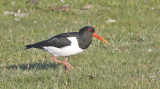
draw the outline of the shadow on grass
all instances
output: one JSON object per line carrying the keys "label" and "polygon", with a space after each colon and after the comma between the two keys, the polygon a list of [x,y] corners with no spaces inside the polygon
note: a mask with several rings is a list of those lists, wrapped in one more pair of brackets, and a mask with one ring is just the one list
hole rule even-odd
{"label": "shadow on grass", "polygon": [[16,69],[29,70],[40,70],[52,68],[55,69],[59,66],[61,65],[59,64],[53,63],[49,63],[43,62],[45,63],[33,63],[29,64],[31,63],[27,64],[18,64],[5,67],[8,69]]}

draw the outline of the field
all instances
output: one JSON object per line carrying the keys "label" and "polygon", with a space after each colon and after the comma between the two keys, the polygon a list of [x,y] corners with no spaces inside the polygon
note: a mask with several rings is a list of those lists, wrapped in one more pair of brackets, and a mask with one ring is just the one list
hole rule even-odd
{"label": "field", "polygon": [[[29,0],[0,0],[0,89],[160,89],[160,0],[63,0],[40,0],[38,4],[32,2],[26,2]],[[30,44],[44,40],[54,36],[55,35],[60,33],[77,31],[87,25],[95,26],[97,33],[108,41],[110,43],[105,43],[95,38],[94,38],[91,46],[81,54],[71,56],[68,61],[74,68],[73,70],[69,70],[67,74],[64,70],[64,65],[56,63],[52,60],[52,55],[44,51],[37,49],[33,49],[25,50],[25,45]],[[59,57],[58,60],[64,60],[64,57]],[[65,7],[59,7],[61,6],[67,6]]]}

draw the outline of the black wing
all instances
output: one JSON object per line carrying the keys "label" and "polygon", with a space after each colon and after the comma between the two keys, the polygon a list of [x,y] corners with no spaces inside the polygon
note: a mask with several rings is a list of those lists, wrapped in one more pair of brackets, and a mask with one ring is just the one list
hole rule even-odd
{"label": "black wing", "polygon": [[26,49],[33,48],[31,47],[43,49],[44,46],[53,46],[59,48],[63,48],[61,47],[67,46],[71,44],[71,42],[68,38],[67,40],[67,37],[77,37],[78,36],[78,32],[73,32],[69,33],[65,33],[57,35],[47,40],[44,40],[44,41],[29,45],[26,45]]}

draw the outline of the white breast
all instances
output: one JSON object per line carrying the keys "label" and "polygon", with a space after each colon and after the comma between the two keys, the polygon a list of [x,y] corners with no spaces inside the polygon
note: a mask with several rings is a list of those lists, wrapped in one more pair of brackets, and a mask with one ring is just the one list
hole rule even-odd
{"label": "white breast", "polygon": [[71,42],[71,45],[60,48],[58,48],[51,46],[47,46],[43,47],[44,49],[50,53],[51,53],[55,56],[67,56],[74,55],[80,53],[84,51],[83,49],[79,48],[78,42],[76,38],[77,37],[68,37],[67,40],[68,38]]}

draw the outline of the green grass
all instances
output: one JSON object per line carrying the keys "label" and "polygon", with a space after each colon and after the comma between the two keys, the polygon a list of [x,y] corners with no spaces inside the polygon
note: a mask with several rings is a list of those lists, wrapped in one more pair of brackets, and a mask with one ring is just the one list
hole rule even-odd
{"label": "green grass", "polygon": [[[39,4],[36,6],[32,5],[28,5],[25,3],[29,0],[0,0],[0,88],[3,89],[160,89],[160,38],[160,0],[64,0],[64,4],[59,0],[39,0]],[[53,56],[46,52],[36,49],[24,50],[26,44],[29,44],[47,39],[57,34],[66,32],[77,31],[87,25],[95,25],[96,31],[99,35],[107,39],[110,42],[107,44],[95,38],[93,38],[92,46],[91,46],[84,52],[80,54],[72,56],[70,57],[68,62],[74,67],[74,70],[71,70],[67,73],[65,73],[63,65],[54,62],[50,60]],[[70,10],[65,12],[59,11],[51,11],[48,7],[55,5],[67,5],[68,3],[71,7]],[[4,15],[4,11],[16,11],[20,10],[23,12],[28,13],[30,15],[22,18],[16,17],[13,15]],[[94,8],[90,10],[81,10],[82,6],[86,4],[93,4]],[[113,19],[117,21],[114,23],[107,23],[108,19]],[[63,60],[63,57],[59,57],[58,59]],[[19,21],[15,21],[15,19],[19,19]]]}

